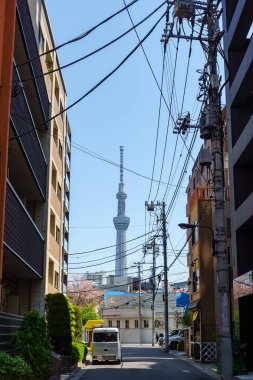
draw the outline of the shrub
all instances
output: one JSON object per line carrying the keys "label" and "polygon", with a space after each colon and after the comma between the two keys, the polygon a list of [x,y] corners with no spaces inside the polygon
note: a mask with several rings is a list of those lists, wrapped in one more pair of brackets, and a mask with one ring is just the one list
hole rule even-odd
{"label": "shrub", "polygon": [[33,373],[31,368],[25,361],[21,356],[13,356],[8,354],[4,352],[0,352],[0,380],[29,380],[33,378]]}
{"label": "shrub", "polygon": [[82,343],[72,342],[72,364],[76,364],[78,362],[83,360],[84,356],[84,347]]}
{"label": "shrub", "polygon": [[51,346],[48,339],[45,318],[40,316],[37,311],[31,311],[25,314],[20,329],[13,334],[12,339],[12,343],[14,350],[14,352],[22,356],[32,369],[35,380],[42,380],[46,379],[49,375],[52,367]]}
{"label": "shrub", "polygon": [[48,332],[50,339],[52,345],[54,350],[57,354],[66,355],[66,356],[71,355],[71,319],[69,305],[67,298],[61,293],[55,294],[48,294],[46,297],[46,315],[48,326]]}
{"label": "shrub", "polygon": [[[233,365],[233,375],[245,374],[247,373],[246,358],[246,344],[240,342],[239,338],[234,336],[233,338],[232,345]],[[220,362],[217,362],[216,365],[218,374],[221,374],[221,366]]]}
{"label": "shrub", "polygon": [[73,305],[73,316],[75,323],[74,322],[74,327],[72,335],[72,339],[73,341],[81,343],[83,339],[83,334],[82,315],[82,308],[76,305]]}
{"label": "shrub", "polygon": [[88,353],[88,347],[87,346],[83,346],[84,350],[83,361],[85,361]]}

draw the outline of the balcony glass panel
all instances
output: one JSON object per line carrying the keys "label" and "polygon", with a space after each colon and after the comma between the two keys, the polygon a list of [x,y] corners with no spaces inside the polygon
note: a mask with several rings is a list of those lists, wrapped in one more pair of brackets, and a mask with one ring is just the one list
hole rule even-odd
{"label": "balcony glass panel", "polygon": [[[26,98],[24,91],[21,87],[13,97],[12,95],[11,104],[11,118],[14,130],[16,135],[21,136],[19,139],[20,144],[28,160],[29,165],[31,169],[43,196],[45,198],[46,191],[46,187],[47,165],[45,158],[36,129],[33,131],[34,127],[35,129],[34,123]],[[16,81],[20,80],[17,69],[13,69],[13,80]]]}
{"label": "balcony glass panel", "polygon": [[[39,97],[45,120],[48,120],[50,116],[50,105],[47,92],[45,81],[42,75],[43,73],[39,55],[38,48],[35,36],[32,22],[28,4],[27,0],[17,0],[17,13],[23,33],[24,39],[26,46],[28,54],[28,58],[31,59],[30,66],[32,70],[33,75],[37,77],[34,81],[38,92]],[[36,57],[36,59],[32,59]]]}
{"label": "balcony glass panel", "polygon": [[43,267],[44,245],[44,240],[39,231],[9,182],[7,182],[6,206],[5,221],[4,243],[11,251],[25,263],[35,272],[41,277],[43,276]]}

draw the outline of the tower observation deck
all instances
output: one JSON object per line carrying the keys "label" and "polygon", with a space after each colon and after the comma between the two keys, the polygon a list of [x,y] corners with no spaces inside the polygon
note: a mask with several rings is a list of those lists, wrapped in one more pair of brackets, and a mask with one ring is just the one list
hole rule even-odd
{"label": "tower observation deck", "polygon": [[118,200],[118,211],[117,216],[113,218],[114,225],[117,232],[116,245],[115,276],[125,276],[126,274],[127,263],[126,254],[127,254],[126,249],[126,231],[128,227],[130,222],[130,218],[125,215],[125,201],[128,195],[124,192],[123,171],[123,157],[124,147],[120,145],[120,178],[119,189],[116,197]]}

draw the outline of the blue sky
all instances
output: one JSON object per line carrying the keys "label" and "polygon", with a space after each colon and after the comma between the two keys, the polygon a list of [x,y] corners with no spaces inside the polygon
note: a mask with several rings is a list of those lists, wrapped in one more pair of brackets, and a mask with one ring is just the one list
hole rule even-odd
{"label": "blue sky", "polygon": [[[72,141],[114,162],[119,163],[119,145],[125,145],[124,166],[145,176],[151,177],[154,158],[160,95],[142,51],[138,49],[116,73],[80,103],[68,112],[72,133]],[[72,147],[71,174],[70,253],[87,251],[116,244],[116,233],[112,220],[117,211],[116,195],[119,181],[119,168],[92,157]],[[46,0],[47,7],[56,45],[82,33],[124,6],[123,1],[109,0],[105,1],[77,0]],[[70,104],[87,91],[113,69],[134,47],[138,42],[135,32],[131,33],[105,50],[82,62],[64,70],[63,74]],[[145,214],[144,202],[149,198],[150,181],[125,170],[124,175],[125,187],[128,197],[126,201],[126,213],[131,219],[127,235],[127,240],[133,239],[145,233],[145,218],[147,229],[149,224],[149,214]],[[131,27],[131,22],[126,11],[112,20],[81,41],[67,46],[58,52],[61,65],[82,56],[108,42]],[[186,200],[185,187],[194,161],[190,158],[190,163],[175,206],[169,216],[167,227],[173,247],[176,251],[183,246],[186,238],[185,231],[180,230],[177,224],[186,221]],[[69,272],[78,272],[104,270],[112,275],[114,270],[114,262],[102,263],[113,259],[101,259],[115,254],[115,248],[70,257],[70,268]],[[183,112],[194,110],[201,105],[195,102],[198,87],[198,76],[196,70],[202,68],[205,61],[203,52],[198,42],[194,42],[193,46]],[[159,83],[161,82],[162,66],[162,53],[160,40],[165,24],[165,17],[143,45]],[[189,41],[180,41],[175,80],[176,96],[179,110],[181,108],[189,47]],[[162,102],[154,179],[159,179],[161,168],[168,117],[168,111]],[[172,171],[170,192],[166,198],[166,204],[170,204],[186,155],[181,138],[179,137]],[[161,0],[140,0],[129,9],[135,23],[142,19],[160,4]],[[177,136],[172,133],[174,123],[170,123],[169,128],[162,181],[168,181]],[[174,281],[188,278],[185,255],[174,264],[169,273],[169,280]],[[164,7],[137,29],[141,38],[148,32],[165,10],[167,6]],[[128,256],[128,266],[141,259],[143,255],[141,250]],[[198,136],[192,155],[196,157],[202,143]],[[128,249],[144,243],[143,237],[128,244]],[[174,63],[176,39],[168,47]],[[162,201],[166,186],[161,185],[156,199]],[[175,258],[168,241],[168,265]],[[154,199],[157,189],[157,184],[153,183],[150,200]],[[148,277],[150,264],[145,264],[143,278]],[[165,84],[163,91],[168,103],[170,98]],[[162,265],[163,259],[161,254],[158,259],[158,266]],[[128,273],[135,273],[137,269],[130,268]],[[190,144],[191,133],[185,143]],[[151,254],[146,261],[151,262]],[[80,269],[71,269],[79,265]],[[194,119],[199,115],[195,112]],[[87,261],[99,260],[93,263]],[[177,117],[175,110],[172,114]]]}

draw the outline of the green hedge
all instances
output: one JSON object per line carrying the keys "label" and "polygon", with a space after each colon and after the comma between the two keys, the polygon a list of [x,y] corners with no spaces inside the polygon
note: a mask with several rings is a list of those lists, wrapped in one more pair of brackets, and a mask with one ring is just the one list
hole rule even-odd
{"label": "green hedge", "polygon": [[84,350],[83,361],[85,361],[88,353],[88,347],[86,346],[84,346]]}
{"label": "green hedge", "polygon": [[61,293],[54,294],[46,294],[46,317],[48,325],[48,332],[50,339],[52,345],[54,350],[57,354],[65,355],[67,356],[71,355],[71,316],[71,312],[67,298]]}
{"label": "green hedge", "polygon": [[82,343],[72,342],[72,364],[74,364],[78,363],[78,362],[83,360],[84,356],[84,347]]}
{"label": "green hedge", "polygon": [[47,328],[45,318],[39,315],[36,310],[25,313],[20,329],[13,334],[11,342],[15,353],[22,356],[32,369],[35,380],[45,380],[50,374],[52,368],[53,362],[51,354],[52,347],[49,342],[47,334]]}
{"label": "green hedge", "polygon": [[30,380],[34,378],[33,373],[31,368],[25,361],[21,356],[13,356],[8,354],[4,352],[0,352],[0,380]]}

